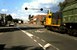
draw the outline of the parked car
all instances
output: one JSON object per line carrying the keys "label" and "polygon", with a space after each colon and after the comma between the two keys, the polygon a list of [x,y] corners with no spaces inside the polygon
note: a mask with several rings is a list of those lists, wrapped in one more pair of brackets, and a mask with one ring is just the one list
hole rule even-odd
{"label": "parked car", "polygon": [[15,26],[15,24],[16,23],[12,22],[8,25],[11,26]]}

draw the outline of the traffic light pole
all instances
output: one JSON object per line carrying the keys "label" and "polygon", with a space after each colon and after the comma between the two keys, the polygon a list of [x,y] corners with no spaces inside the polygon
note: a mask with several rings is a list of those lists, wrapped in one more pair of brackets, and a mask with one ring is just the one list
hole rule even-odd
{"label": "traffic light pole", "polygon": [[[39,10],[43,11],[43,8],[37,9],[39,8],[31,8],[25,7],[25,10],[31,9],[32,10]],[[48,10],[48,14],[51,14],[50,8],[44,8],[44,10]]]}
{"label": "traffic light pole", "polygon": [[25,7],[25,10],[31,9],[32,10],[39,10],[43,11],[43,8],[37,9],[39,8],[29,8]]}

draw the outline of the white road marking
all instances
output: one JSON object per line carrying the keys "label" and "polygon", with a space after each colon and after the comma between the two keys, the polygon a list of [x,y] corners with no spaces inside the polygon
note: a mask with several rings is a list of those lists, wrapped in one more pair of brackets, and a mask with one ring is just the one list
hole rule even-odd
{"label": "white road marking", "polygon": [[38,45],[40,45],[43,49],[43,47],[39,42]]}
{"label": "white road marking", "polygon": [[21,30],[23,32],[30,37],[34,36],[33,35],[25,31]]}
{"label": "white road marking", "polygon": [[44,44],[44,49],[46,50],[46,48],[50,47],[50,46],[57,50],[61,50],[60,49],[54,46],[49,43],[48,42],[45,46]]}
{"label": "white road marking", "polygon": [[33,40],[36,42],[37,42],[35,39]]}
{"label": "white road marking", "polygon": [[42,39],[38,37],[35,38],[40,39],[41,39],[41,41],[45,42],[46,41]]}
{"label": "white road marking", "polygon": [[47,50],[45,49],[51,46],[52,45],[48,43],[44,46],[44,49]]}
{"label": "white road marking", "polygon": [[[37,42],[39,46],[43,48],[45,50],[46,50],[46,48],[51,46],[57,50],[60,50],[58,48],[54,46],[49,43],[48,43],[44,46],[42,45],[32,38],[34,35],[30,33],[29,33],[26,31],[22,30],[19,28],[21,31],[27,35],[36,42]],[[43,38],[42,40],[44,41]],[[39,38],[39,37],[38,36],[38,38]]]}
{"label": "white road marking", "polygon": [[38,32],[41,33],[45,31],[41,30],[37,30],[34,32]]}
{"label": "white road marking", "polygon": [[32,39],[35,41],[33,42],[37,42],[39,46],[43,48],[43,46],[31,37],[33,36],[33,35],[25,31],[20,29],[21,31],[27,35]]}
{"label": "white road marking", "polygon": [[44,43],[46,41],[42,39],[41,39]]}
{"label": "white road marking", "polygon": [[39,39],[41,38],[37,37],[35,38]]}

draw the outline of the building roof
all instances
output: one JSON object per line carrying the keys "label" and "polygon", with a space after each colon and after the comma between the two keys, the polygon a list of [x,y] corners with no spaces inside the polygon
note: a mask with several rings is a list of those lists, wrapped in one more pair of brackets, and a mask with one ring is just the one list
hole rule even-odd
{"label": "building roof", "polygon": [[43,18],[47,16],[45,15],[36,15],[38,16],[34,16],[33,19],[37,18],[38,20],[42,21]]}

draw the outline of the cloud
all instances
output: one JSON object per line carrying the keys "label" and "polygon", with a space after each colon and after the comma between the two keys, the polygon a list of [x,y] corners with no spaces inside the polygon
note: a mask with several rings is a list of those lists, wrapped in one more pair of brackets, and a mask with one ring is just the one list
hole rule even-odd
{"label": "cloud", "polygon": [[38,0],[39,3],[48,4],[46,3],[51,3],[55,4],[57,2],[54,0]]}
{"label": "cloud", "polygon": [[24,21],[28,20],[28,14],[22,13],[24,12],[21,12],[17,13],[19,12],[15,13],[16,12],[12,13],[11,14],[14,20],[15,19],[23,19]]}
{"label": "cloud", "polygon": [[[56,7],[55,8],[59,6],[56,6],[60,3],[58,2],[63,2],[65,0],[34,0],[31,2],[27,3],[25,2],[22,6],[22,10],[24,10],[25,11],[25,7],[32,8],[39,8],[37,9],[44,8],[51,8],[53,11],[52,7],[53,9],[55,5]],[[32,12],[33,14],[34,11],[31,11],[30,9],[27,11],[26,12],[30,13],[29,12]],[[36,13],[38,10],[35,11]],[[29,10],[30,10],[30,11],[29,11]]]}
{"label": "cloud", "polygon": [[11,13],[11,14],[13,17],[18,15],[14,13]]}
{"label": "cloud", "polygon": [[7,12],[9,10],[5,9],[1,9],[2,12]]}
{"label": "cloud", "polygon": [[18,14],[15,13],[11,13],[12,17],[14,18],[18,18]]}
{"label": "cloud", "polygon": [[[12,15],[15,19],[17,15],[17,19],[18,18],[25,20],[29,20],[28,19],[29,14],[34,15],[42,14],[46,14],[47,12],[47,10],[42,11],[42,12],[39,10],[32,10],[31,8],[34,8],[38,9],[42,8],[47,9],[45,8],[50,8],[52,12],[55,12],[59,10],[58,4],[60,3],[58,2],[63,2],[65,0],[31,0],[31,2],[24,2],[22,5],[20,10],[16,10],[18,11],[14,13],[12,13]],[[30,8],[28,10],[25,10],[25,6],[26,7]]]}

